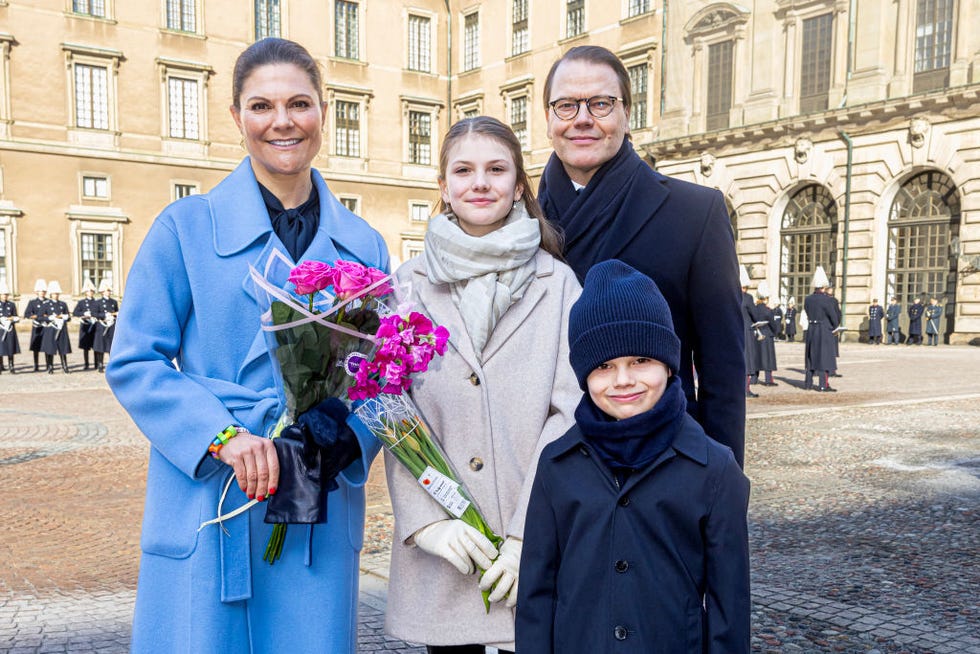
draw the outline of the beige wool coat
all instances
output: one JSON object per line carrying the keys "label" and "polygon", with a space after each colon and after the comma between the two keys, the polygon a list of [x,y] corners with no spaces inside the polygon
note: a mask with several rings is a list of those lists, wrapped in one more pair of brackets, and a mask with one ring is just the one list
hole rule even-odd
{"label": "beige wool coat", "polygon": [[[399,280],[411,282],[411,295],[417,309],[450,331],[448,350],[412,383],[412,396],[492,529],[499,535],[522,538],[528,499],[541,448],[565,433],[574,424],[574,411],[582,394],[568,359],[568,312],[582,290],[571,269],[541,249],[535,256],[536,273],[522,298],[506,310],[490,336],[481,358],[474,352],[448,285],[429,283],[422,256],[408,261],[398,271]],[[401,464],[386,452],[385,464],[395,520],[386,616],[386,632],[400,639],[432,645],[488,644],[513,649],[515,612],[498,601],[486,614],[478,586],[478,574],[464,576],[449,563],[406,542],[419,528],[449,517]]]}

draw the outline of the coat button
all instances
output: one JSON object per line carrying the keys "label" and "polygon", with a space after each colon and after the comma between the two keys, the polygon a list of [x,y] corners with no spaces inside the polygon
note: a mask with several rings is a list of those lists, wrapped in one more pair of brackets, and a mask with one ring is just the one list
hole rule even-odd
{"label": "coat button", "polygon": [[614,628],[613,634],[615,639],[621,641],[626,640],[628,634],[627,629],[623,626],[619,625]]}
{"label": "coat button", "polygon": [[469,462],[469,467],[474,471],[479,471],[483,468],[484,464],[481,458],[477,457],[473,457]]}
{"label": "coat button", "polygon": [[628,496],[624,496],[619,499],[618,504],[622,507],[628,507],[630,504],[630,499]]}
{"label": "coat button", "polygon": [[628,562],[624,560],[617,560],[614,565],[616,572],[620,573],[624,573],[628,570],[629,566]]}
{"label": "coat button", "polygon": [[469,380],[471,384],[475,386],[479,386],[481,382],[479,378],[475,372],[470,375]]}

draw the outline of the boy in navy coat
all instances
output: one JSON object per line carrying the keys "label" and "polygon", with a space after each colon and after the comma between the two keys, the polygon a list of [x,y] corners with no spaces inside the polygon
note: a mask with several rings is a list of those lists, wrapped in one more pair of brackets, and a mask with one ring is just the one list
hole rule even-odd
{"label": "boy in navy coat", "polygon": [[747,519],[749,484],[729,449],[710,438],[688,413],[677,373],[680,363],[680,342],[673,330],[670,310],[654,281],[622,262],[610,259],[589,269],[581,296],[569,316],[570,361],[585,394],[576,410],[576,425],[542,451],[530,499],[519,578],[515,650],[529,654],[688,652],[738,654],[750,651],[750,606]]}

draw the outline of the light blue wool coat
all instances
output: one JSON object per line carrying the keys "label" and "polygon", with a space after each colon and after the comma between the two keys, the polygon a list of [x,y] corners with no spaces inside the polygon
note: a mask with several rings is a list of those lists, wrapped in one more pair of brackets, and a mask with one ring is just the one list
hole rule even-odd
{"label": "light blue wool coat", "polygon": [[[326,524],[289,526],[282,559],[271,567],[261,559],[272,526],[265,524],[262,504],[224,523],[227,534],[214,524],[198,532],[199,524],[215,516],[219,498],[231,468],[207,456],[207,448],[216,433],[232,422],[263,435],[281,412],[265,338],[258,325],[261,311],[248,269],[249,263],[262,270],[272,249],[286,251],[274,233],[248,158],[209,194],[183,198],[167,207],[152,225],[131,268],[107,374],[111,388],[151,444],[141,545],[142,553],[132,638],[132,652],[255,652],[355,653],[359,553],[363,539],[364,483],[379,442],[354,420],[363,456],[340,475],[339,489],[329,494]],[[303,258],[331,262],[342,257],[388,270],[388,253],[380,234],[337,202],[316,170],[312,176],[320,197],[320,228]],[[248,501],[234,483],[223,506],[226,512]],[[284,287],[289,266],[281,266],[274,281]]]}

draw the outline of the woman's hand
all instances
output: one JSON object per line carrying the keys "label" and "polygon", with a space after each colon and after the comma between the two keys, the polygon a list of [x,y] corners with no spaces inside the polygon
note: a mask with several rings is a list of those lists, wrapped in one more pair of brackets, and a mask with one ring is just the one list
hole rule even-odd
{"label": "woman's hand", "polygon": [[239,486],[249,499],[264,500],[266,496],[275,494],[279,481],[279,462],[273,441],[247,432],[242,432],[227,442],[220,450],[218,456],[220,460],[233,468]]}

